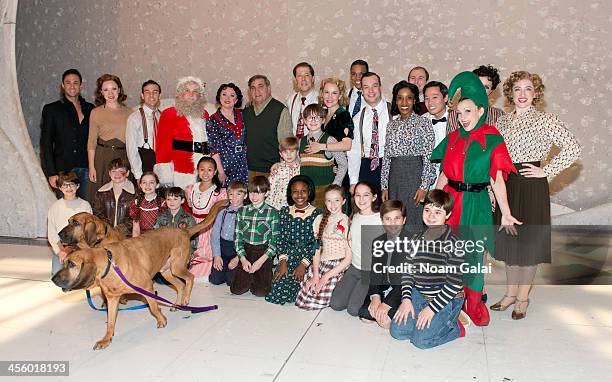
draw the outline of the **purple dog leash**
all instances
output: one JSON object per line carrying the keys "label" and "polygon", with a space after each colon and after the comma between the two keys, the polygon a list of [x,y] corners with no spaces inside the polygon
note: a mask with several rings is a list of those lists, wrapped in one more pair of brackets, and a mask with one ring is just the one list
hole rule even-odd
{"label": "purple dog leash", "polygon": [[130,283],[121,271],[115,264],[112,259],[112,255],[111,251],[105,248],[109,263],[107,269],[102,278],[108,273],[108,268],[111,264],[117,274],[124,283],[139,293],[159,301],[161,301],[172,306],[173,307],[185,311],[189,311],[192,313],[199,313],[218,309],[218,305],[214,305],[208,306],[197,307],[185,305],[179,305],[175,304],[168,300],[162,297],[156,295],[144,289]]}

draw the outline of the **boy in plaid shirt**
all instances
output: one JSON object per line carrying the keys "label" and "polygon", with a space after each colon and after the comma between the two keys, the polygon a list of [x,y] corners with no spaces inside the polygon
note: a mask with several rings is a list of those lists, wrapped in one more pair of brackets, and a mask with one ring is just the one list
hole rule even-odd
{"label": "boy in plaid shirt", "polygon": [[235,243],[236,252],[240,259],[240,263],[229,291],[233,294],[240,295],[250,290],[255,296],[263,297],[271,291],[273,256],[275,255],[279,229],[279,216],[277,211],[264,202],[270,191],[270,184],[267,178],[263,176],[255,176],[248,185],[249,198],[252,204],[243,207],[238,214],[236,222]]}
{"label": "boy in plaid shirt", "polygon": [[[179,187],[170,187],[165,194],[165,200],[167,208],[158,215],[156,221],[154,228],[169,227],[186,229],[195,225],[195,219],[180,206],[185,202],[185,193],[183,189]],[[191,252],[192,256],[198,245],[198,240],[196,235],[191,241]]]}

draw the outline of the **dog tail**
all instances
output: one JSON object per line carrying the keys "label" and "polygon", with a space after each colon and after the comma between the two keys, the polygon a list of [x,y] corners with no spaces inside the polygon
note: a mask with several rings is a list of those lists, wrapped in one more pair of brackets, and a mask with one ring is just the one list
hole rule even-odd
{"label": "dog tail", "polygon": [[214,204],[206,218],[201,222],[197,224],[192,227],[186,229],[187,232],[190,238],[191,237],[203,230],[213,225],[215,221],[217,215],[221,208],[225,207],[230,204],[228,199],[225,199],[218,201]]}

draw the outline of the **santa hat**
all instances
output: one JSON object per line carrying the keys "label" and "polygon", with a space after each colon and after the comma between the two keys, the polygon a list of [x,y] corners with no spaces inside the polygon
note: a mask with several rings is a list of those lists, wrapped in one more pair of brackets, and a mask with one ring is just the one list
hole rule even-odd
{"label": "santa hat", "polygon": [[203,96],[205,89],[205,85],[200,78],[192,76],[187,76],[179,78],[176,89],[178,93],[184,85],[191,82],[196,83],[199,87],[201,89],[200,92]]}
{"label": "santa hat", "polygon": [[472,100],[478,107],[482,107],[484,109],[484,113],[477,123],[475,127],[476,128],[480,127],[485,121],[488,107],[488,99],[485,88],[477,75],[469,71],[465,71],[456,75],[451,81],[448,92],[449,100],[453,98],[457,90],[461,89],[461,97],[462,99],[466,98]]}

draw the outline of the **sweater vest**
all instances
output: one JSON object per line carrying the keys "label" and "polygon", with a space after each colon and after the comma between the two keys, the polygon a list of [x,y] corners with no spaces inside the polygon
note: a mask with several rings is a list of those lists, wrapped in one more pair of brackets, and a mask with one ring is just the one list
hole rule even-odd
{"label": "sweater vest", "polygon": [[[305,153],[305,149],[308,144],[307,136],[302,138],[300,144],[300,174],[305,175],[311,178],[316,186],[327,185],[332,184],[335,178],[333,170],[335,163],[334,159],[326,157],[325,152],[322,150],[316,153],[309,154]],[[325,133],[319,138],[318,142],[323,144],[327,143],[329,135]]]}
{"label": "sweater vest", "polygon": [[248,169],[252,171],[265,172],[269,172],[272,165],[280,161],[279,150],[279,144],[277,130],[281,114],[285,106],[280,102],[272,98],[264,110],[259,115],[255,115],[254,107],[251,105],[243,110],[243,118],[246,129],[247,155]]}

